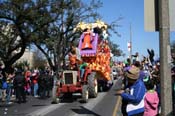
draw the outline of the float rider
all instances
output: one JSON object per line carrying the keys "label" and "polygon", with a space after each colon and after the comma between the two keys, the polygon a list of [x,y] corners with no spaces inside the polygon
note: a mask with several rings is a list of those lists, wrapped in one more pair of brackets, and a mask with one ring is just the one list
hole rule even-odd
{"label": "float rider", "polygon": [[84,62],[82,64],[81,63],[79,68],[80,70],[80,77],[83,78],[85,72],[86,66],[87,68],[87,64],[88,63]]}
{"label": "float rider", "polygon": [[70,69],[77,70],[78,70],[78,63],[79,65],[81,61],[81,57],[79,49],[73,45],[71,45],[71,52],[69,54],[70,68]]}

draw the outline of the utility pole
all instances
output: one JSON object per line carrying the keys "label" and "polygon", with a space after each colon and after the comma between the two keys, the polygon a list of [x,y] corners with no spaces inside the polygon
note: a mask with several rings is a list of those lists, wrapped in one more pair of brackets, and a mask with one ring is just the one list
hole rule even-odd
{"label": "utility pole", "polygon": [[130,25],[130,58],[132,64],[132,33],[131,26],[131,22]]}
{"label": "utility pole", "polygon": [[173,110],[172,109],[172,85],[171,72],[170,57],[171,59],[170,44],[170,32],[169,15],[169,0],[159,0],[159,33],[159,37],[160,55],[160,72],[161,90],[161,114],[162,116],[166,116],[173,115],[171,114]]}

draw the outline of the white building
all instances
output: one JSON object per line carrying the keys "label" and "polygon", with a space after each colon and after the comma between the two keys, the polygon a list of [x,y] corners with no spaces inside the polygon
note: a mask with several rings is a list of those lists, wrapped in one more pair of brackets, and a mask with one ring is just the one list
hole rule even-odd
{"label": "white building", "polygon": [[30,68],[33,67],[34,59],[34,53],[28,49],[26,49],[22,57],[16,62],[19,62],[17,63],[27,61],[30,65],[29,64]]}

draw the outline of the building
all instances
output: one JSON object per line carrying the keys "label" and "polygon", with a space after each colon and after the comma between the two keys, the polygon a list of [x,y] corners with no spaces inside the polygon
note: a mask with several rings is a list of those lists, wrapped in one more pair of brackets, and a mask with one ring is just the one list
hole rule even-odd
{"label": "building", "polygon": [[22,57],[18,60],[17,59],[17,63],[24,62],[26,61],[30,64],[29,67],[32,68],[34,64],[33,65],[34,61],[34,53],[28,49],[26,49]]}

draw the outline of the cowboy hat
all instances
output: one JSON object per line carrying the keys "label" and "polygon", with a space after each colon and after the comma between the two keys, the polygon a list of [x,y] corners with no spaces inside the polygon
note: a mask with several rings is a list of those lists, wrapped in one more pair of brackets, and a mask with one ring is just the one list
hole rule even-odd
{"label": "cowboy hat", "polygon": [[139,76],[140,69],[136,67],[131,67],[130,69],[126,71],[126,76],[131,79],[136,80],[140,77]]}

